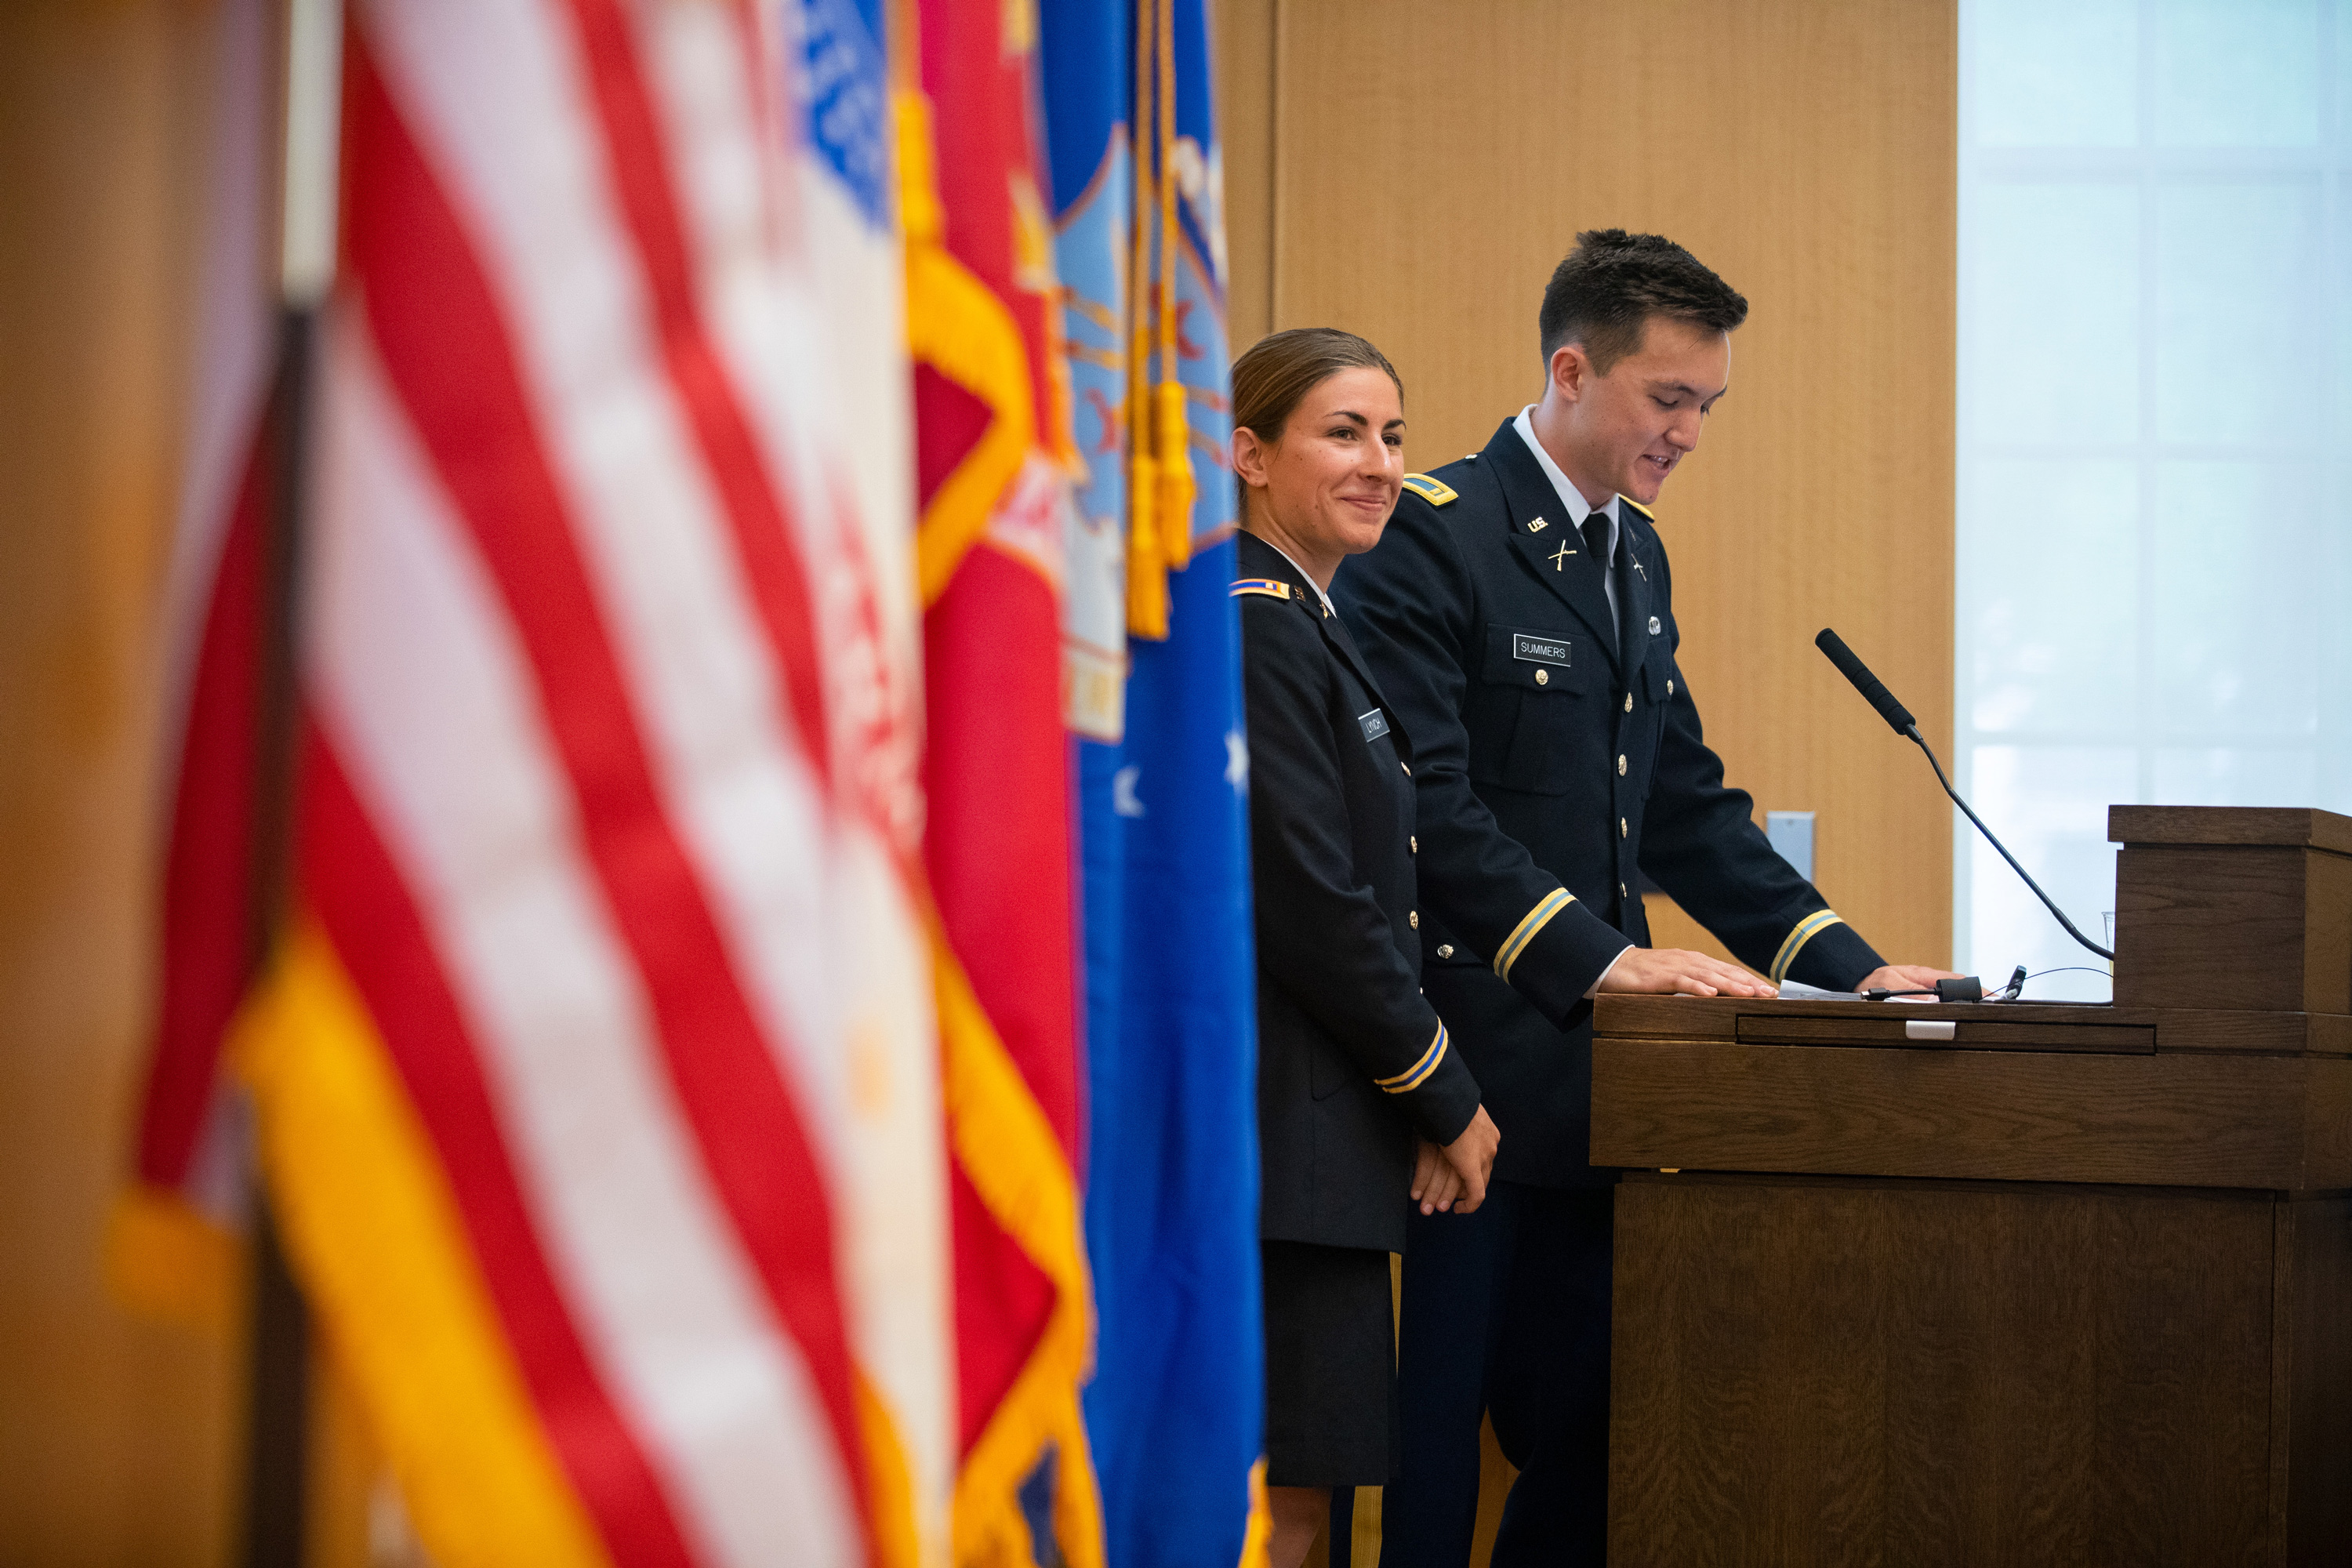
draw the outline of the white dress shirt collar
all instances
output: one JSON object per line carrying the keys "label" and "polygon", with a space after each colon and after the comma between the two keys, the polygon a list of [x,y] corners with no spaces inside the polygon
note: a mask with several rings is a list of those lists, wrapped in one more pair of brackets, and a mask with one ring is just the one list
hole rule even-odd
{"label": "white dress shirt collar", "polygon": [[1327,616],[1335,613],[1333,605],[1325,590],[1316,584],[1314,578],[1279,545],[1262,535],[1255,535],[1275,550],[1298,572],[1301,578],[1318,593]]}
{"label": "white dress shirt collar", "polygon": [[1531,424],[1535,405],[1528,405],[1517,417],[1513,426],[1543,470],[1568,512],[1570,525],[1580,532],[1584,521],[1597,510],[1608,519],[1608,546],[1603,566],[1603,588],[1614,628],[1621,615],[1615,573],[1609,569],[1621,542],[1622,524],[1617,496],[1612,495],[1601,510],[1591,507],[1537,438]]}
{"label": "white dress shirt collar", "polygon": [[[1584,521],[1594,510],[1540,444],[1531,424],[1536,405],[1528,405],[1516,418],[1513,426],[1543,470],[1569,513],[1570,525],[1580,531]],[[1617,496],[1612,495],[1601,510],[1609,520],[1610,552],[1612,557],[1620,536],[1620,517]]]}

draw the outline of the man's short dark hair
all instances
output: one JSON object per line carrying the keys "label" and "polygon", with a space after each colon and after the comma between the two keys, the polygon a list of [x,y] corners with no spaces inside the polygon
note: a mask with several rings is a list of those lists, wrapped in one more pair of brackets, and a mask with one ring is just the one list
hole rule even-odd
{"label": "man's short dark hair", "polygon": [[1558,348],[1570,342],[1581,344],[1598,374],[1605,375],[1617,361],[1639,350],[1647,319],[1660,315],[1726,333],[1743,324],[1748,307],[1745,299],[1685,249],[1659,235],[1632,235],[1621,228],[1580,232],[1576,247],[1558,265],[1545,291],[1538,319],[1546,370]]}

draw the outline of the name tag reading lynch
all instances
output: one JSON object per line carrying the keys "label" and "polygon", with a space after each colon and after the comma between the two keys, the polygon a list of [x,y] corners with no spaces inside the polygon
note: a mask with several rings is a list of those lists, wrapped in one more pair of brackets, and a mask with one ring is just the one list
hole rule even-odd
{"label": "name tag reading lynch", "polygon": [[1563,638],[1549,638],[1517,632],[1513,637],[1513,657],[1517,660],[1548,664],[1567,668],[1570,665],[1570,641]]}
{"label": "name tag reading lynch", "polygon": [[1359,723],[1368,742],[1390,733],[1390,726],[1382,710],[1377,708],[1359,717]]}

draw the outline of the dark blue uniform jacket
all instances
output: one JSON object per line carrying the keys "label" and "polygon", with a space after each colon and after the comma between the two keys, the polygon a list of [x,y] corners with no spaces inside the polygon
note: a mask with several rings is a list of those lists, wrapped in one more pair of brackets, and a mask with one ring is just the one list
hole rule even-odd
{"label": "dark blue uniform jacket", "polygon": [[1237,552],[1248,741],[1260,1037],[1261,1236],[1276,1239],[1393,1251],[1404,1249],[1415,1131],[1443,1144],[1459,1137],[1479,1104],[1479,1089],[1421,988],[1412,749],[1342,626],[1282,552],[1244,533]]}
{"label": "dark blue uniform jacket", "polygon": [[1594,563],[1537,460],[1507,420],[1480,454],[1412,479],[1380,545],[1341,566],[1332,597],[1415,747],[1425,983],[1503,1135],[1496,1176],[1552,1186],[1608,1181],[1590,1167],[1590,989],[1627,942],[1649,942],[1639,890],[1643,872],[1760,973],[1829,987],[1848,988],[1883,961],[1770,847],[1752,819],[1752,797],[1727,785],[1675,655],[1678,643],[1665,551],[1645,511],[1622,501],[1621,637],[1612,632],[1602,563]]}

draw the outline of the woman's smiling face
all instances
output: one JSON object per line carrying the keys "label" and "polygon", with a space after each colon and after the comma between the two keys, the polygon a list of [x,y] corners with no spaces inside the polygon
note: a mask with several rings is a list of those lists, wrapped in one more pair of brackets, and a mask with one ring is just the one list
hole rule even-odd
{"label": "woman's smiling face", "polygon": [[1252,530],[1280,547],[1324,586],[1343,556],[1368,551],[1378,542],[1401,493],[1404,422],[1398,390],[1387,374],[1375,367],[1349,367],[1326,377],[1307,391],[1286,421],[1279,442],[1269,447],[1246,428],[1235,433],[1235,471],[1255,493]]}

